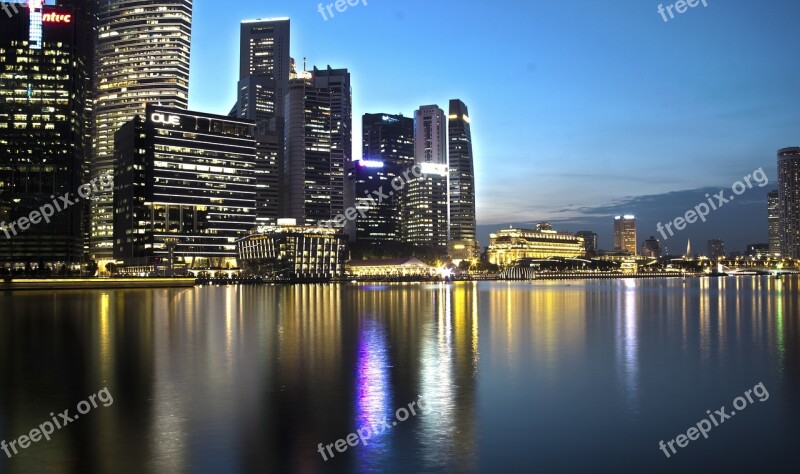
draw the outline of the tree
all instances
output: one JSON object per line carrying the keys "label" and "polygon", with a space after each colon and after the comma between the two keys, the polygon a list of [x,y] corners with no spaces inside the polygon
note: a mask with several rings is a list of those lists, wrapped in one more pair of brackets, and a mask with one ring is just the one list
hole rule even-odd
{"label": "tree", "polygon": [[87,264],[86,268],[88,276],[92,277],[95,276],[99,268],[98,263],[94,260],[90,260]]}

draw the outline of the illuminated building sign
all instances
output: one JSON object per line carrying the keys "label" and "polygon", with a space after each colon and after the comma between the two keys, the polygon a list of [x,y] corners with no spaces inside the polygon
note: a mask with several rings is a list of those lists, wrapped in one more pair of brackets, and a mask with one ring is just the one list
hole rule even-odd
{"label": "illuminated building sign", "polygon": [[422,162],[424,163],[419,163],[419,165],[423,174],[433,174],[442,176],[446,176],[448,173],[448,169],[447,165],[436,164],[434,163]]}
{"label": "illuminated building sign", "polygon": [[42,20],[43,0],[30,0],[28,4],[30,13],[29,32],[29,41],[31,49],[42,49]]}
{"label": "illuminated building sign", "polygon": [[372,168],[383,168],[384,165],[383,162],[378,161],[366,160],[360,160],[359,164],[363,167]]}
{"label": "illuminated building sign", "polygon": [[180,126],[180,117],[176,115],[167,115],[160,113],[152,113],[151,116],[151,121],[158,124],[168,125],[175,126]]}
{"label": "illuminated building sign", "polygon": [[42,20],[45,23],[56,23],[67,24],[72,22],[72,14],[67,14],[47,13],[43,15]]}

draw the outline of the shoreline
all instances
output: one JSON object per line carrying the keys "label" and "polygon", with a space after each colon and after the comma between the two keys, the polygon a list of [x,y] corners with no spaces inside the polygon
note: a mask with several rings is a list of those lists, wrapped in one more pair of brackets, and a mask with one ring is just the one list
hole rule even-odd
{"label": "shoreline", "polygon": [[9,281],[0,281],[0,290],[12,291],[29,290],[79,290],[88,289],[92,290],[101,289],[145,289],[168,288],[189,288],[195,286],[195,278],[66,278],[62,279],[16,279]]}

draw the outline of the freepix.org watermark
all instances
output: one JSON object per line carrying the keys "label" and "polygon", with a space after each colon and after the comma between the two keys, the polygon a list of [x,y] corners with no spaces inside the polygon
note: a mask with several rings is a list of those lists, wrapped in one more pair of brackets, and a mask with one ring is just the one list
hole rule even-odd
{"label": "freepix.org watermark", "polygon": [[6,14],[10,18],[15,14],[19,13],[19,9],[21,6],[21,4],[8,2],[0,2],[0,7]]}
{"label": "freepix.org watermark", "polygon": [[707,410],[708,419],[703,419],[694,426],[688,429],[686,434],[681,434],[676,437],[665,444],[662,439],[659,443],[659,449],[669,458],[678,452],[674,446],[676,443],[679,448],[684,448],[688,446],[689,442],[699,439],[700,434],[708,440],[708,434],[714,427],[718,427],[727,420],[735,416],[737,410],[741,411],[751,404],[756,403],[752,395],[758,398],[758,402],[763,402],[769,399],[769,394],[762,381],[751,389],[744,392],[744,396],[740,396],[733,400],[733,405],[735,409],[726,414],[726,407],[724,406],[717,410],[712,415],[711,410]]}
{"label": "freepix.org watermark", "polygon": [[49,420],[42,423],[36,428],[32,429],[28,434],[20,436],[16,439],[9,442],[2,440],[0,447],[9,459],[14,455],[19,454],[19,450],[27,449],[31,445],[44,439],[49,442],[50,436],[55,433],[56,429],[60,430],[79,419],[80,416],[88,414],[91,410],[99,407],[98,400],[104,408],[113,405],[113,398],[108,389],[104,388],[96,394],[91,395],[87,400],[82,401],[77,404],[78,415],[70,416],[70,410],[66,409],[57,416],[51,412],[50,415],[52,422]]}
{"label": "freepix.org watermark", "polygon": [[419,413],[424,415],[429,413],[427,408],[422,403],[422,395],[417,400],[408,404],[408,408],[402,407],[396,410],[395,415],[395,420],[390,422],[385,415],[379,425],[373,422],[372,426],[364,426],[353,433],[349,434],[345,437],[327,445],[319,442],[317,451],[322,457],[324,461],[327,461],[335,456],[333,449],[340,453],[346,452],[349,447],[355,447],[360,443],[365,446],[372,437],[382,434],[408,419],[410,417],[415,416]]}
{"label": "freepix.org watermark", "polygon": [[660,233],[664,240],[668,240],[667,231],[670,237],[675,235],[672,226],[677,231],[681,231],[685,229],[687,225],[695,223],[698,219],[704,222],[713,209],[713,212],[736,199],[734,198],[743,194],[749,189],[753,188],[752,178],[758,186],[762,188],[768,184],[769,180],[762,167],[759,169],[744,177],[742,181],[738,181],[734,183],[731,189],[734,195],[726,197],[724,189],[715,195],[706,194],[707,202],[703,202],[699,204],[692,210],[687,211],[684,216],[678,217],[664,225],[660,221],[657,225],[657,231]]}
{"label": "freepix.org watermark", "polygon": [[56,213],[61,212],[73,206],[80,201],[81,198],[88,199],[94,193],[101,191],[109,191],[113,186],[113,176],[108,174],[102,176],[93,178],[89,183],[81,185],[78,189],[77,193],[79,197],[72,198],[70,191],[59,197],[51,194],[52,204],[48,203],[29,213],[28,217],[22,217],[10,223],[0,222],[0,229],[5,235],[7,239],[27,230],[33,225],[39,224],[43,221],[50,224],[50,218],[54,216]]}
{"label": "freepix.org watermark", "polygon": [[[322,2],[318,4],[318,11],[322,16],[325,21],[328,21],[328,15],[333,18],[335,15],[333,11],[334,7],[338,13],[343,13],[350,7],[355,7],[360,3],[367,7],[368,5],[367,0],[337,0],[324,6]],[[327,16],[326,14],[326,10],[328,14]]]}
{"label": "freepix.org watermark", "polygon": [[[679,0],[673,4],[669,4],[665,8],[662,3],[658,5],[658,12],[662,17],[664,22],[668,22],[671,19],[675,19],[675,14],[673,13],[673,9],[679,14],[683,14],[690,8],[694,8],[701,4],[705,7],[708,7],[707,0]],[[669,14],[669,19],[667,18],[667,14]]]}

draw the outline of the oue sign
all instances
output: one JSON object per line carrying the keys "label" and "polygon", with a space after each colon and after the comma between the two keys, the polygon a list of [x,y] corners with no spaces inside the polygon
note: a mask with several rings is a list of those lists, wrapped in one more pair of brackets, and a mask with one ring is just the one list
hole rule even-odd
{"label": "oue sign", "polygon": [[175,126],[180,126],[180,117],[176,115],[167,115],[160,113],[152,113],[151,116],[151,121],[158,124],[168,125]]}

